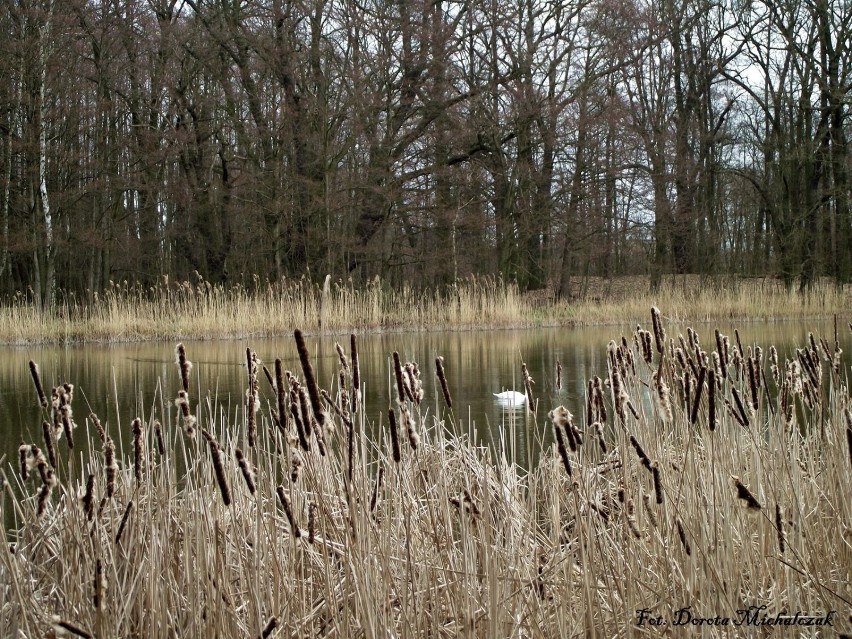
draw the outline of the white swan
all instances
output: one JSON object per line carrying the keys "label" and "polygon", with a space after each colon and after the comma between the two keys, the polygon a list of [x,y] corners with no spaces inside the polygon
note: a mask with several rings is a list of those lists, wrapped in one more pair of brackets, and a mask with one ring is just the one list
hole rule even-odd
{"label": "white swan", "polygon": [[494,397],[501,403],[516,406],[523,406],[526,402],[526,394],[515,391],[505,391],[500,393],[493,393]]}

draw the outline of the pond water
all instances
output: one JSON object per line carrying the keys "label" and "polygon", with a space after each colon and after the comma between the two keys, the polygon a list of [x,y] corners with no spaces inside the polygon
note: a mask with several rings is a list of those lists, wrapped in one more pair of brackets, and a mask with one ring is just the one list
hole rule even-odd
{"label": "pond water", "polygon": [[[416,361],[421,369],[425,394],[424,409],[428,416],[445,410],[433,362],[437,354],[443,356],[454,407],[453,422],[457,430],[473,433],[482,444],[504,444],[508,455],[523,465],[535,462],[542,439],[549,436],[547,411],[562,403],[573,413],[582,415],[586,380],[595,375],[606,376],[606,343],[625,334],[629,340],[633,327],[609,327],[509,330],[485,332],[401,333],[358,336],[358,343],[367,418],[374,429],[385,422],[392,391],[392,351],[399,351],[402,361]],[[53,385],[68,382],[75,384],[74,415],[80,425],[91,411],[97,413],[113,437],[129,441],[132,418],[154,415],[164,422],[162,410],[177,413],[172,401],[181,385],[172,343],[138,343],[111,345],[4,347],[0,364],[0,459],[5,455],[4,468],[16,462],[20,441],[42,443],[41,426],[42,416],[28,367],[29,359],[38,363],[47,393]],[[191,391],[194,399],[208,397],[228,407],[233,417],[243,399],[245,386],[245,348],[250,346],[271,371],[276,357],[281,357],[285,368],[302,375],[293,338],[185,342],[188,357],[194,364]],[[804,344],[809,330],[833,343],[834,329],[832,322],[780,323],[738,325],[743,344],[775,345],[782,360]],[[339,366],[334,345],[338,340],[349,354],[349,336],[307,337],[320,386],[331,389]],[[540,399],[536,416],[513,410],[495,400],[492,394],[504,390],[523,390],[521,364],[525,361],[535,382],[534,393]],[[852,350],[852,337],[846,322],[839,322],[839,335],[846,363]],[[712,349],[714,325],[695,325],[706,350]],[[274,403],[272,390],[261,371],[258,384],[265,413],[267,401]],[[556,360],[562,363],[562,390],[556,390]],[[686,331],[686,326],[667,326],[671,337]],[[734,326],[718,326],[733,338]]]}

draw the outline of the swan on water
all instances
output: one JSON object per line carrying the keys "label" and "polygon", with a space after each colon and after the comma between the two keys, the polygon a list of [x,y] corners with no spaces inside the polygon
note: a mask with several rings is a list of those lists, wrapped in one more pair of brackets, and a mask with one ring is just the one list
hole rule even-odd
{"label": "swan on water", "polygon": [[526,394],[515,391],[505,391],[500,393],[493,393],[494,397],[500,402],[519,406],[525,404],[526,400]]}

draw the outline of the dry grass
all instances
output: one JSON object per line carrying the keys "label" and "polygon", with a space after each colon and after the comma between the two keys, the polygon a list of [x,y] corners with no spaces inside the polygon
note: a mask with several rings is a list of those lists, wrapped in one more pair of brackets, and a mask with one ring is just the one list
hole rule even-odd
{"label": "dry grass", "polygon": [[[525,471],[453,430],[453,412],[428,410],[419,401],[417,370],[402,374],[404,401],[394,407],[400,428],[401,462],[392,461],[387,424],[370,424],[362,410],[349,415],[350,396],[331,388],[325,429],[314,427],[303,451],[294,418],[310,424],[311,415],[301,370],[284,382],[295,400],[286,420],[279,421],[278,397],[260,375],[257,445],[247,446],[246,426],[253,401],[234,411],[210,398],[190,398],[197,434],[186,436],[187,417],[169,401],[180,389],[170,389],[142,419],[141,442],[114,473],[115,493],[108,499],[110,433],[118,440],[118,425],[96,436],[91,419],[84,428],[91,454],[68,451],[65,437],[59,440],[55,470],[25,449],[29,480],[8,472],[2,515],[16,522],[0,564],[0,634],[9,637],[45,636],[54,630],[98,637],[447,636],[506,637],[612,637],[676,631],[676,611],[688,606],[694,616],[741,619],[737,611],[760,605],[773,620],[778,613],[822,615],[832,610],[833,631],[850,632],[852,601],[852,422],[846,373],[833,369],[819,340],[805,346],[796,362],[779,362],[777,383],[768,350],[740,349],[735,342],[712,338],[662,339],[662,356],[654,334],[609,345],[608,368],[581,417],[553,411],[560,448],[548,443],[538,465]],[[761,628],[728,626],[707,631],[714,636],[748,636]],[[669,621],[663,630],[638,625],[642,608]],[[60,426],[69,400],[59,398],[44,418]],[[58,479],[39,516],[38,503],[53,469]],[[155,419],[168,437],[162,449],[156,437]],[[405,428],[417,433],[417,448],[412,450]],[[709,396],[714,397],[715,421],[709,424]],[[718,384],[711,395],[706,379]],[[351,390],[350,368],[343,380]]]}
{"label": "dry grass", "polygon": [[308,333],[337,333],[375,331],[469,329],[592,324],[631,324],[644,317],[650,304],[667,309],[669,319],[685,322],[767,320],[829,317],[852,308],[852,286],[842,291],[825,280],[805,295],[785,288],[776,280],[702,279],[692,275],[664,281],[658,292],[651,292],[646,278],[637,276],[605,280],[592,278],[571,288],[580,294],[571,301],[556,302],[550,290],[521,295],[514,286],[492,278],[468,278],[445,292],[416,290],[408,287],[390,289],[378,279],[362,289],[343,282],[312,283],[305,279],[258,283],[251,288],[215,286],[206,281],[169,283],[146,289],[119,283],[87,302],[73,298],[63,298],[55,313],[45,313],[22,294],[0,305],[0,343],[18,344],[105,341],[169,340],[275,336],[289,334],[294,326],[301,326]]}

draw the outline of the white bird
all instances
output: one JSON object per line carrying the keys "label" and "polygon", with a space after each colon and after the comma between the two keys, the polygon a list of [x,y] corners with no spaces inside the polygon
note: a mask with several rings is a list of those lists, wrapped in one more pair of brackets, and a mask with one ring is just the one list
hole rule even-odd
{"label": "white bird", "polygon": [[505,391],[500,393],[493,393],[494,397],[501,403],[516,406],[523,406],[526,402],[526,394],[515,391]]}

